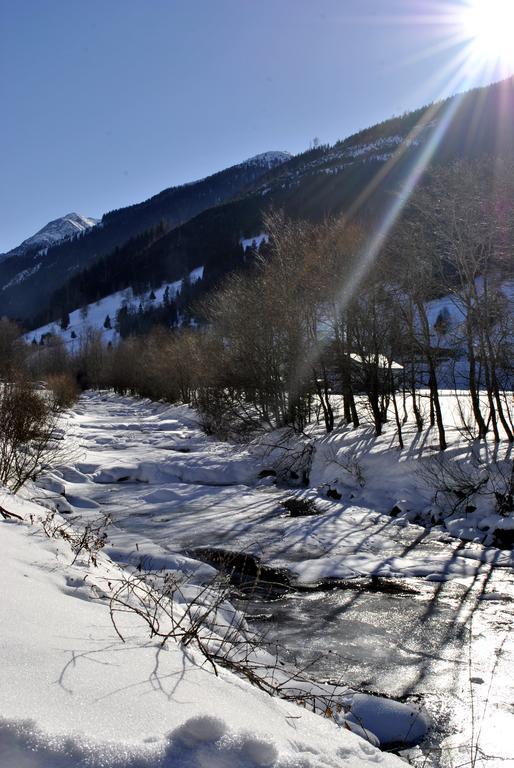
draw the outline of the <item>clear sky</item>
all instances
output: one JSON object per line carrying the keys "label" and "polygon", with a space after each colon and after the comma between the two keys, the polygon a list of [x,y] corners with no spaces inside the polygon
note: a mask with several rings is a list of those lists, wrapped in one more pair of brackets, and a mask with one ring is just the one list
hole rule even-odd
{"label": "clear sky", "polygon": [[[303,151],[314,137],[330,143],[392,115],[418,107],[449,91],[460,90],[464,79],[450,76],[462,43],[449,38],[448,26],[433,9],[461,8],[468,0],[191,0],[0,0],[0,252],[14,246],[52,219],[72,211],[99,218],[106,211],[145,199],[166,187],[198,178],[267,150]],[[473,75],[472,83],[483,84],[498,77],[490,68]]]}

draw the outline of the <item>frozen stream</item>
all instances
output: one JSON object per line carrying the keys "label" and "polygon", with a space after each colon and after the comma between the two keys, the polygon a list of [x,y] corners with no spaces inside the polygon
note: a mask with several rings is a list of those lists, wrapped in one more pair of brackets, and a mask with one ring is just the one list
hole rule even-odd
{"label": "frozen stream", "polygon": [[[319,515],[305,518],[288,518],[279,503],[294,493],[258,478],[264,464],[249,453],[206,438],[186,408],[171,408],[109,395],[89,394],[82,398],[69,419],[69,443],[74,446],[69,462],[40,482],[47,504],[90,521],[105,513],[112,517],[107,553],[119,562],[180,569],[199,578],[209,577],[209,567],[188,556],[199,547],[216,547],[235,552],[249,552],[273,567],[288,569],[294,583],[290,592],[271,599],[257,595],[246,606],[253,627],[281,649],[281,655],[308,666],[312,677],[342,682],[360,690],[423,703],[435,723],[427,741],[404,756],[419,768],[456,768],[460,766],[514,766],[514,645],[511,630],[514,613],[514,578],[507,554],[461,543],[437,529],[431,532],[380,513],[362,498],[335,502],[319,498]],[[322,586],[327,577],[340,580],[339,587]],[[506,567],[492,567],[492,560]]]}
{"label": "frozen stream", "polygon": [[414,765],[454,768],[470,764],[470,745],[479,733],[476,765],[514,765],[513,706],[514,682],[513,678],[514,660],[512,637],[514,579],[504,571],[492,572],[487,565],[478,576],[464,584],[453,581],[434,585],[420,579],[409,579],[401,584],[413,592],[385,593],[366,589],[346,590],[335,589],[307,594],[292,594],[266,605],[255,605],[253,610],[263,612],[254,623],[267,638],[285,648],[302,668],[308,665],[309,673],[320,679],[343,680],[354,688],[410,701],[422,702],[432,716],[434,728],[422,746],[405,754]]}

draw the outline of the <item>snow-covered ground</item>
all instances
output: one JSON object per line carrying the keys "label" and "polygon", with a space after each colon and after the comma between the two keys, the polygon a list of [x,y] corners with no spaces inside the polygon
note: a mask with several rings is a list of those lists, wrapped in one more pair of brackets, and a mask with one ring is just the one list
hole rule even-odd
{"label": "snow-covered ground", "polygon": [[[435,768],[463,765],[478,744],[476,766],[514,766],[509,734],[514,724],[512,670],[514,647],[507,630],[513,618],[512,552],[490,547],[490,499],[473,511],[459,512],[429,530],[412,522],[435,514],[434,492],[420,468],[433,460],[436,435],[405,430],[406,449],[398,451],[392,424],[378,441],[366,425],[356,433],[344,428],[329,436],[318,433],[309,490],[277,485],[270,473],[275,452],[258,443],[244,449],[205,437],[191,409],[119,397],[109,393],[90,393],[83,396],[66,421],[71,461],[50,472],[24,494],[81,526],[109,513],[112,521],[98,569],[71,564],[67,546],[43,539],[38,528],[0,522],[9,560],[1,565],[9,599],[0,604],[0,622],[9,629],[2,647],[7,695],[0,700],[0,750],[37,745],[35,762],[12,762],[12,767],[131,766],[318,766],[401,765],[398,759],[375,751],[370,744],[320,717],[260,693],[226,671],[218,677],[176,646],[161,652],[130,619],[124,646],[114,636],[106,605],[99,597],[118,569],[168,569],[198,585],[213,576],[212,564],[199,562],[199,547],[250,553],[266,565],[289,573],[290,590],[271,602],[257,599],[249,613],[250,625],[262,630],[271,616],[268,641],[283,644],[320,681],[329,679],[342,685],[350,712],[334,718],[341,724],[366,726],[384,744],[405,741],[414,721],[421,736],[425,719],[412,705],[419,700],[429,708],[434,729],[426,751],[403,752],[414,765]],[[450,433],[449,457],[470,463],[470,446],[461,436],[457,421]],[[319,514],[291,518],[281,504],[293,497],[312,500]],[[410,706],[353,693],[358,689],[406,698]],[[26,515],[42,511],[6,496],[0,503]],[[454,396],[443,398],[447,422],[456,405]],[[31,659],[38,659],[39,681],[32,674]],[[329,488],[342,498],[326,498]]]}
{"label": "snow-covered ground", "polygon": [[[157,306],[162,303],[165,291],[169,288],[169,296],[172,300],[181,291],[182,279],[171,283],[163,283],[160,287],[153,290],[155,299],[150,298],[153,291],[149,290],[140,295],[135,295],[130,288],[110,295],[88,305],[84,308],[77,309],[69,314],[70,319],[69,326],[63,331],[59,322],[53,322],[29,332],[23,337],[29,343],[35,340],[38,344],[46,333],[62,338],[72,352],[77,350],[81,340],[90,329],[101,332],[104,343],[114,342],[120,338],[115,328],[116,314],[122,305],[133,306],[136,310],[140,303],[145,307],[149,305]],[[190,274],[190,278],[193,283],[203,278],[203,266],[194,269]],[[105,328],[106,316],[110,316],[111,328]]]}
{"label": "snow-covered ground", "polygon": [[[311,584],[328,577],[345,579],[359,576],[422,577],[434,581],[473,576],[484,561],[511,568],[514,563],[513,553],[479,545],[487,536],[492,512],[490,502],[472,512],[461,510],[419,539],[420,527],[408,523],[416,516],[428,516],[439,512],[433,500],[435,489],[423,480],[422,466],[432,464],[437,435],[427,432],[420,438],[412,427],[405,430],[406,450],[397,450],[393,426],[377,441],[370,426],[356,432],[346,429],[318,439],[311,475],[311,487],[303,492],[277,487],[270,477],[259,478],[259,473],[273,467],[273,458],[260,442],[246,449],[207,439],[191,409],[120,398],[110,393],[94,393],[84,396],[69,419],[70,440],[81,459],[43,480],[57,496],[61,508],[71,512],[76,506],[84,517],[109,510],[117,526],[110,537],[111,555],[122,562],[130,561],[136,551],[155,556],[162,566],[166,561],[163,551],[176,552],[199,546],[222,546],[260,556],[268,566],[289,568],[298,584]],[[321,515],[301,518],[286,517],[280,503],[293,495],[314,500]],[[448,431],[454,444],[445,455],[462,456],[463,463],[469,460],[469,445],[456,428]],[[453,394],[442,399],[447,423],[455,402]],[[471,541],[464,546],[458,537],[448,545],[449,534],[464,536]],[[342,495],[338,501],[326,497],[329,487]],[[399,511],[395,518],[389,514],[396,505]],[[62,493],[72,506],[66,507]]]}
{"label": "snow-covered ground", "polygon": [[[45,538],[39,526],[1,521],[2,544],[0,575],[2,587],[0,649],[2,668],[2,695],[0,701],[0,765],[5,768],[228,768],[343,766],[350,768],[379,764],[391,768],[402,764],[397,758],[380,753],[373,745],[330,721],[282,700],[271,698],[228,672],[213,673],[194,652],[169,642],[164,648],[147,638],[139,620],[129,615],[122,623],[125,643],[115,636],[103,598],[109,582],[118,577],[117,569],[103,556],[96,568],[72,563],[68,545]],[[0,497],[3,508],[27,517],[41,514],[37,506],[16,500],[3,493]]]}

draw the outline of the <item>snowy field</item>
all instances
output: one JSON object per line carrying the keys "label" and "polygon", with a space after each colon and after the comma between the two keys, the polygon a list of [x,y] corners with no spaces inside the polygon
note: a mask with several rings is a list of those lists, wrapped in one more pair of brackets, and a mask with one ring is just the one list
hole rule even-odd
{"label": "snowy field", "polygon": [[[271,473],[274,455],[260,443],[244,448],[206,438],[191,409],[123,398],[107,393],[87,393],[66,418],[70,459],[24,492],[26,501],[1,495],[0,506],[39,519],[44,505],[79,527],[108,514],[112,520],[97,568],[73,561],[67,543],[44,538],[39,527],[0,522],[7,558],[0,565],[6,598],[1,603],[3,681],[0,708],[0,765],[8,767],[67,768],[74,766],[220,766],[318,766],[403,765],[400,758],[375,750],[423,734],[429,721],[416,705],[426,706],[433,722],[428,751],[413,746],[401,754],[414,765],[437,768],[469,764],[475,747],[475,766],[514,766],[509,734],[514,725],[512,669],[514,650],[508,630],[513,618],[512,551],[492,547],[491,530],[513,521],[493,516],[487,496],[473,511],[460,511],[428,530],[413,521],[431,519],[437,512],[433,489],[420,468],[433,460],[436,434],[405,432],[406,449],[398,451],[392,424],[377,441],[370,427],[317,435],[309,489],[277,485]],[[322,717],[263,693],[225,670],[217,678],[202,659],[172,643],[160,650],[132,615],[125,617],[124,644],[114,634],[105,597],[121,570],[166,569],[198,586],[214,577],[212,549],[250,554],[264,565],[287,574],[288,592],[249,606],[249,626],[261,632],[272,615],[268,641],[280,644],[292,669],[294,655],[321,686],[336,679],[344,691],[341,716]],[[476,457],[454,421],[448,454],[466,464]],[[282,505],[293,497],[315,504],[316,515],[293,518]],[[399,697],[406,706],[375,696],[362,696],[357,690]],[[453,395],[443,399],[447,415],[456,410]],[[348,732],[366,727],[366,740]],[[212,552],[200,561],[200,547]],[[326,498],[330,488],[341,498]]]}

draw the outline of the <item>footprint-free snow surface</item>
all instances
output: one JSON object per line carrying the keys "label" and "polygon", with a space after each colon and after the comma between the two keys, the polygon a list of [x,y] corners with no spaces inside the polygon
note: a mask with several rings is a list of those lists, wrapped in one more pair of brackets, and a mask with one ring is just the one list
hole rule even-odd
{"label": "footprint-free snow surface", "polygon": [[[339,485],[341,500],[326,499],[328,452],[318,445],[309,488],[303,491],[277,486],[269,473],[269,459],[261,449],[233,446],[205,437],[193,411],[99,393],[84,395],[67,420],[70,460],[40,480],[34,500],[84,524],[109,513],[111,520],[105,552],[112,565],[179,571],[201,584],[213,577],[218,562],[212,550],[248,554],[286,579],[284,589],[239,602],[268,647],[277,646],[285,661],[307,669],[314,679],[336,681],[357,691],[394,698],[413,706],[421,703],[431,715],[432,727],[422,743],[401,753],[412,765],[447,768],[460,765],[514,766],[513,645],[509,631],[514,615],[512,553],[461,540],[439,526],[430,531],[388,513],[399,499],[427,504],[430,494],[422,487],[414,450],[369,451],[363,465],[364,481]],[[26,639],[25,675],[30,678],[43,656],[44,683],[31,679],[33,700],[10,711],[1,701],[0,744],[16,750],[17,744],[36,745],[36,754],[49,754],[47,762],[12,762],[13,766],[198,766],[360,766],[374,761],[386,765],[403,764],[322,718],[300,710],[300,721],[293,705],[268,699],[225,673],[218,680],[174,649],[158,657],[154,646],[119,645],[113,635],[105,605],[85,601],[53,572],[54,555],[47,544],[34,571],[25,574],[48,590],[63,631],[47,628],[44,598],[35,606],[27,593],[21,612],[37,611],[43,637]],[[382,745],[405,746],[401,714],[395,722],[393,700],[381,718],[377,698],[358,694],[352,707],[356,722],[368,723]],[[295,518],[281,505],[293,496],[314,503],[316,514]],[[21,586],[31,555],[24,550],[17,571]],[[101,757],[88,745],[92,735],[102,742]],[[48,686],[48,708],[40,698],[39,686]],[[14,525],[4,526],[12,537],[22,536]],[[344,434],[339,445],[331,444],[331,457],[344,445]],[[131,745],[120,758],[119,742]],[[26,625],[19,630],[22,637],[32,634]],[[61,738],[70,733],[78,734],[64,744]],[[363,430],[361,444],[371,439]],[[180,656],[182,668],[172,661]]]}

